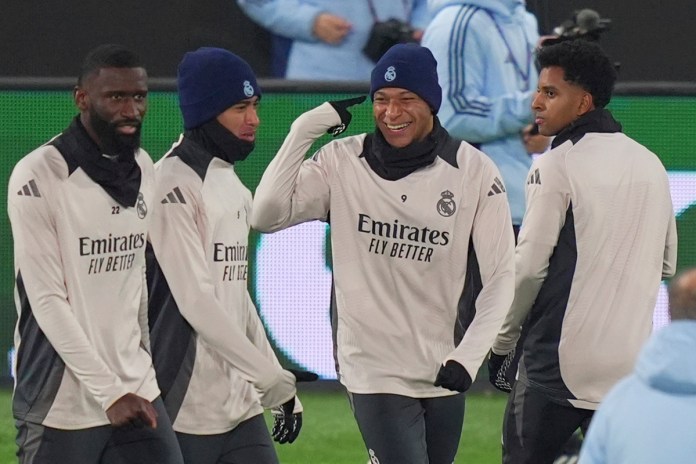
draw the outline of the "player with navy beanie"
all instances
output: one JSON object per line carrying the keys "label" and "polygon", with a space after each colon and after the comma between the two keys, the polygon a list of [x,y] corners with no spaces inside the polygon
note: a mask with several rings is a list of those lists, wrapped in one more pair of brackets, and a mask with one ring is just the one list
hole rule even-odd
{"label": "player with navy beanie", "polygon": [[409,90],[421,97],[429,106],[435,115],[439,110],[442,97],[442,91],[438,81],[437,68],[437,62],[429,49],[413,43],[393,45],[377,63],[371,74],[371,83],[370,96],[374,101],[374,95],[377,90],[387,87],[401,88]]}
{"label": "player with navy beanie", "polygon": [[261,91],[257,83],[256,76],[247,62],[238,56],[222,48],[208,47],[202,47],[195,51],[186,53],[178,67],[177,80],[180,107],[184,121],[185,130],[195,128],[212,119],[239,101],[257,96],[261,98]]}
{"label": "player with navy beanie", "polygon": [[[269,342],[253,302],[248,293],[247,268],[249,225],[247,218],[253,206],[252,194],[235,173],[236,163],[245,159],[253,150],[259,124],[258,103],[261,94],[253,70],[243,59],[225,49],[206,47],[185,54],[179,66],[177,80],[180,105],[185,131],[173,147],[155,166],[156,194],[149,231],[151,246],[147,253],[150,341],[158,383],[186,464],[245,462],[257,464],[279,464],[272,440],[290,444],[298,437],[302,423],[302,406],[295,394],[295,380],[316,380],[316,374],[291,372],[282,368]],[[263,415],[264,409],[272,409],[275,424],[270,434]]]}
{"label": "player with navy beanie", "polygon": [[471,145],[451,137],[438,121],[441,97],[436,61],[429,49],[415,44],[398,44],[389,49],[376,64],[371,75],[370,97],[376,130],[331,141],[305,160],[308,149],[326,132],[336,135],[346,129],[351,119],[349,107],[363,102],[366,96],[325,103],[299,116],[292,124],[288,136],[266,170],[256,190],[250,224],[260,232],[275,232],[309,220],[330,221],[335,293],[334,346],[340,382],[345,386],[371,463],[387,464],[451,464],[455,459],[463,425],[465,396],[488,351],[514,297],[514,240],[508,203],[500,173],[491,159]]}

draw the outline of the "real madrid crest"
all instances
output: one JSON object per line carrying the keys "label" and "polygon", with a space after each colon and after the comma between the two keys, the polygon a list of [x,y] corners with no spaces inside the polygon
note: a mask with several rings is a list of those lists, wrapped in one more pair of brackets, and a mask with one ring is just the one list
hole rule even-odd
{"label": "real madrid crest", "polygon": [[148,209],[143,196],[142,192],[139,192],[136,204],[136,209],[138,216],[140,219],[144,219],[146,217]]}
{"label": "real madrid crest", "polygon": [[250,82],[251,81],[245,80],[243,83],[243,91],[245,96],[250,98],[254,95],[254,91],[253,87]]}
{"label": "real madrid crest", "polygon": [[456,204],[453,198],[454,194],[447,190],[441,193],[442,198],[437,202],[436,208],[439,214],[445,217],[450,217],[455,213],[456,209]]}
{"label": "real madrid crest", "polygon": [[388,82],[390,82],[396,79],[396,70],[394,66],[389,66],[386,71],[384,75],[384,79]]}

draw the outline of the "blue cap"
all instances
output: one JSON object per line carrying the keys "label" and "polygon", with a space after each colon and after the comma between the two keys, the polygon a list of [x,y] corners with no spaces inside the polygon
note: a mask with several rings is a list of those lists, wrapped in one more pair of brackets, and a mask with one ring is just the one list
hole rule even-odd
{"label": "blue cap", "polygon": [[256,80],[255,74],[247,62],[238,56],[224,49],[211,47],[202,47],[195,51],[186,53],[178,66],[177,81],[180,107],[184,122],[185,129],[191,129],[199,126],[211,120],[238,102],[256,96],[260,98],[261,92]]}
{"label": "blue cap", "polygon": [[438,82],[437,69],[437,62],[429,49],[414,43],[406,43],[393,45],[377,63],[371,74],[371,85],[370,96],[374,101],[374,94],[377,90],[387,87],[403,88],[416,94],[424,100],[436,115],[440,107],[442,98],[442,91]]}

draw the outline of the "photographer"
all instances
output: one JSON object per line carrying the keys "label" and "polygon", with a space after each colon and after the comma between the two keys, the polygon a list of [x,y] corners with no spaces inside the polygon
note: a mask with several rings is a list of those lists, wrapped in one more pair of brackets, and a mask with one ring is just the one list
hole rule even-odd
{"label": "photographer", "polygon": [[375,63],[392,44],[403,42],[418,42],[430,18],[427,8],[427,0],[354,0],[349,2],[338,0],[237,0],[238,4],[250,18],[274,33],[293,40],[289,54],[285,78],[301,80],[364,81],[370,80],[370,73]]}

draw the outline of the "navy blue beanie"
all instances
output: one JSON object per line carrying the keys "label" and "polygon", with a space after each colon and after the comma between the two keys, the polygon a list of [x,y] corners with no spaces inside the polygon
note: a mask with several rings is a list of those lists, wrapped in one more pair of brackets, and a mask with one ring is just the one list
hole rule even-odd
{"label": "navy blue beanie", "polygon": [[442,98],[442,91],[438,82],[437,69],[437,62],[429,49],[414,43],[406,43],[393,45],[377,63],[371,74],[371,85],[370,96],[374,101],[374,93],[381,88],[392,87],[406,89],[416,94],[424,100],[436,115],[440,107]]}
{"label": "navy blue beanie", "polygon": [[257,84],[256,77],[248,63],[238,56],[224,49],[211,47],[202,47],[195,51],[186,53],[178,66],[177,81],[179,103],[183,118],[185,129],[192,129],[201,125],[216,117],[230,107],[242,100],[256,96],[261,97],[261,91]]}

